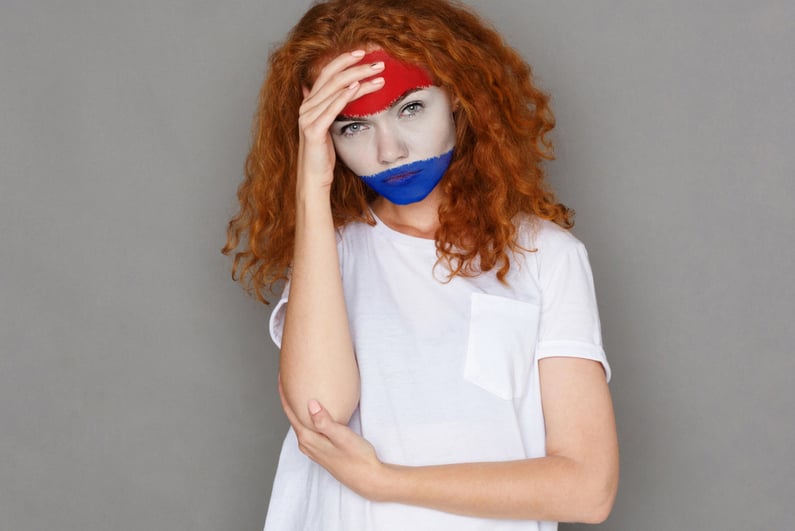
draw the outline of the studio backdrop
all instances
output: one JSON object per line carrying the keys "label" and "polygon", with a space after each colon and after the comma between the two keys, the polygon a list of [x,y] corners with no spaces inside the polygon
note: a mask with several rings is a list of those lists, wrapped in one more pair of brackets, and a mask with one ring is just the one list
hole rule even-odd
{"label": "studio backdrop", "polygon": [[[276,391],[278,352],[266,334],[269,308],[246,296],[230,278],[230,261],[220,254],[250,140],[249,131],[269,52],[308,7],[308,1],[241,0],[43,1],[3,0],[0,15],[0,530],[253,530],[263,525],[280,445],[287,429]],[[795,208],[795,3],[788,1],[474,1],[470,1],[532,65],[538,84],[551,94],[557,125],[552,136],[558,157],[547,169],[562,201],[577,210],[575,234],[587,245],[595,276],[621,445],[621,487],[611,518],[598,528],[616,531],[794,529],[795,392],[792,388],[795,302]]]}

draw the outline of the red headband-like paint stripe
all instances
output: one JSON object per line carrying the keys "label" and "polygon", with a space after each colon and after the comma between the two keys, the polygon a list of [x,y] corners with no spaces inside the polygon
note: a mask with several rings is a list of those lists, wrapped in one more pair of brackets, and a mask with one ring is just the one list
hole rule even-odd
{"label": "red headband-like paint stripe", "polygon": [[386,65],[382,72],[366,79],[364,81],[380,76],[384,77],[385,83],[382,88],[372,93],[363,96],[349,103],[342,111],[342,115],[352,117],[360,117],[372,115],[385,110],[410,89],[428,87],[433,85],[433,81],[423,68],[400,61],[392,57],[383,50],[377,50],[364,55],[359,63],[374,63],[382,60]]}

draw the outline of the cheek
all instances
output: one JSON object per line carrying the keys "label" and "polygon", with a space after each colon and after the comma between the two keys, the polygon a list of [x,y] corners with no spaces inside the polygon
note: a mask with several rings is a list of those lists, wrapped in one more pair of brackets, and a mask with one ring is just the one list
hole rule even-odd
{"label": "cheek", "polygon": [[456,135],[454,122],[451,115],[441,114],[428,119],[424,122],[422,127],[413,132],[412,137],[412,143],[418,150],[417,154],[421,153],[426,156],[420,158],[425,158],[438,155],[446,152],[454,147]]}
{"label": "cheek", "polygon": [[448,114],[445,118],[445,125],[443,137],[445,138],[448,146],[450,148],[454,147],[455,142],[456,138],[456,126],[452,114]]}
{"label": "cheek", "polygon": [[357,175],[364,175],[368,174],[367,161],[366,155],[368,150],[364,143],[356,140],[348,139],[338,139],[332,135],[332,139],[338,163],[341,163]]}

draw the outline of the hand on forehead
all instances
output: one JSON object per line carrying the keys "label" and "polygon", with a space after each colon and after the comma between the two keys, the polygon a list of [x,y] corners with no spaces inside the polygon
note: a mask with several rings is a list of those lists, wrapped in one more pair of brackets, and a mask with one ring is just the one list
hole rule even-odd
{"label": "hand on forehead", "polygon": [[341,114],[350,117],[362,117],[376,114],[388,108],[410,89],[430,87],[434,84],[428,73],[421,67],[405,63],[391,56],[383,50],[379,49],[368,53],[362,57],[360,63],[374,63],[383,60],[385,67],[382,72],[371,77],[382,76],[386,82],[381,89],[363,96],[349,103],[343,110]]}

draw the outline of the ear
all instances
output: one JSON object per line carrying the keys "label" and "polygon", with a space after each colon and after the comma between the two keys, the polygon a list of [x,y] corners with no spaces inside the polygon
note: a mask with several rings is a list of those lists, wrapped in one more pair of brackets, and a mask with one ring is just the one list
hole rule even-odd
{"label": "ear", "polygon": [[451,109],[453,113],[455,113],[459,110],[460,106],[460,101],[459,99],[455,94],[451,95]]}

